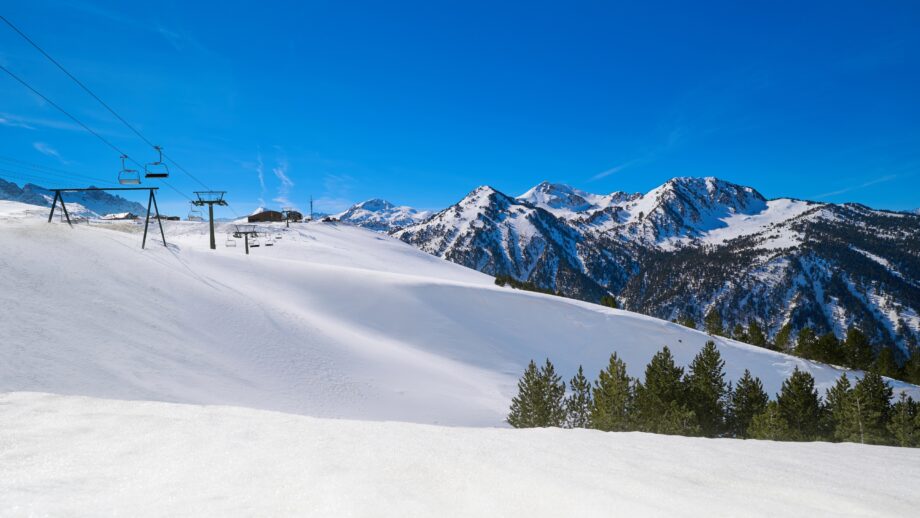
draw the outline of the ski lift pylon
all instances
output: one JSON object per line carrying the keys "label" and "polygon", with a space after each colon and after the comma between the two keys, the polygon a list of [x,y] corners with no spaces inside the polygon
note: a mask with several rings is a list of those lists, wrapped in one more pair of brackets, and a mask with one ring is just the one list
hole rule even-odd
{"label": "ski lift pylon", "polygon": [[162,147],[158,146],[154,146],[154,148],[158,153],[158,157],[157,161],[149,163],[145,165],[145,178],[165,178],[169,177],[169,169],[162,159]]}
{"label": "ski lift pylon", "polygon": [[137,170],[128,169],[125,163],[126,155],[121,155],[122,168],[118,175],[118,180],[121,185],[137,185],[141,183],[140,176]]}

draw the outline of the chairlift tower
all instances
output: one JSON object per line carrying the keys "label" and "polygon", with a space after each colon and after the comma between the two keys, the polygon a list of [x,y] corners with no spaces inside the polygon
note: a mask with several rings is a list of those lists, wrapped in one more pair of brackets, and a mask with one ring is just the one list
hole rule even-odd
{"label": "chairlift tower", "polygon": [[244,237],[245,245],[245,251],[246,255],[249,255],[249,247],[250,249],[249,240],[249,236],[258,237],[258,230],[256,225],[235,225],[236,229],[232,236],[236,238]]}
{"label": "chairlift tower", "polygon": [[227,202],[223,199],[227,191],[194,191],[197,199],[192,201],[192,205],[201,206],[207,205],[209,209],[210,241],[210,249],[216,250],[216,243],[214,227],[213,205],[223,206],[227,206]]}
{"label": "chairlift tower", "polygon": [[295,209],[291,207],[285,207],[281,209],[284,216],[286,225],[286,228],[289,228],[289,224],[291,216],[291,213],[295,211]]}

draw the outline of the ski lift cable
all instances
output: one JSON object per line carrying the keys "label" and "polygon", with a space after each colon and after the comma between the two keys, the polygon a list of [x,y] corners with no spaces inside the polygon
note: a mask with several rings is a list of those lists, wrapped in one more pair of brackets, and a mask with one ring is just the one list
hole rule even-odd
{"label": "ski lift cable", "polygon": [[[143,141],[152,147],[157,147],[138,130],[119,114],[83,83],[72,74],[48,53],[5,17],[0,15],[1,19],[12,29],[49,60],[135,134]],[[127,156],[130,161],[142,168],[142,164],[122,151],[116,146],[71,114],[52,101],[0,63],[0,68],[28,89],[73,120],[88,132],[95,136],[120,154]],[[164,154],[163,156],[180,170],[208,190],[212,189],[169,156]],[[190,197],[177,189],[164,179],[163,183],[178,194],[192,202]],[[241,217],[232,207],[228,207],[235,214],[237,218]]]}
{"label": "ski lift cable", "polygon": [[0,164],[0,166],[19,168],[23,168],[33,173],[40,173],[49,177],[49,179],[59,180],[61,178],[79,178],[101,183],[114,184],[110,179],[103,179],[75,172],[52,168],[31,163],[4,156],[0,156],[0,162],[5,162],[8,164]]}
{"label": "ski lift cable", "polygon": [[[27,35],[1,14],[0,17],[7,25],[24,39],[72,80],[136,135],[149,146],[156,148],[159,147],[153,143],[123,117],[82,82]],[[208,190],[212,189],[169,156],[163,154],[162,156],[195,181]]]}
{"label": "ski lift cable", "polygon": [[[96,137],[112,149],[119,153],[119,155],[127,155],[107,139],[95,131],[47,97],[39,92],[28,83],[0,63],[0,69],[5,72],[36,95],[81,126],[85,130]],[[131,160],[137,163],[132,157]]]}

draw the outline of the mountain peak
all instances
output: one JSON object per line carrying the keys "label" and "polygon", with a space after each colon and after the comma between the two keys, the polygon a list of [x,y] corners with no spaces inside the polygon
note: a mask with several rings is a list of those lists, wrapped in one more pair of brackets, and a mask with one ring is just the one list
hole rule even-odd
{"label": "mountain peak", "polygon": [[419,211],[409,206],[397,206],[386,200],[378,198],[374,198],[356,204],[335,216],[338,220],[379,232],[389,232],[426,220],[430,215],[429,211]]}

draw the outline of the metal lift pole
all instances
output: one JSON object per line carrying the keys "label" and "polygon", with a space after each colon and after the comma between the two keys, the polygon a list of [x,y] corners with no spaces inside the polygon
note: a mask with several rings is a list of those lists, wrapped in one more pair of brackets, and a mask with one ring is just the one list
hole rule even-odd
{"label": "metal lift pole", "polygon": [[214,227],[213,204],[208,204],[209,210],[210,237],[210,247],[212,250],[216,250],[215,232]]}

